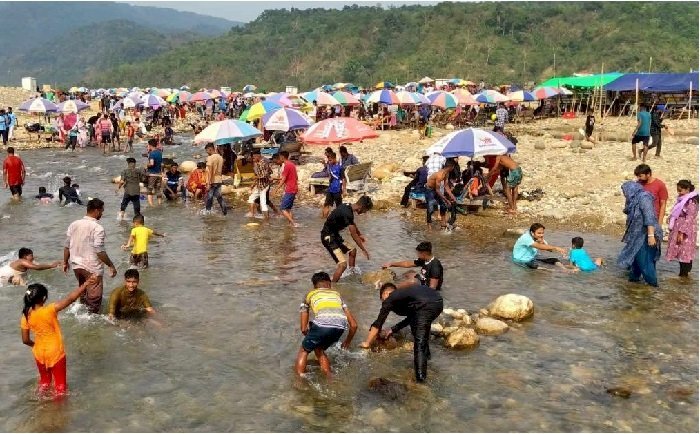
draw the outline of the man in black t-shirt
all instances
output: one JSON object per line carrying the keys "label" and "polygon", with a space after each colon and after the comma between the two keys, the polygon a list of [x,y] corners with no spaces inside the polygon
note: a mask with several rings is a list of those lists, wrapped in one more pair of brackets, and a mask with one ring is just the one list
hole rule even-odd
{"label": "man in black t-shirt", "polygon": [[438,291],[440,290],[443,282],[443,268],[441,262],[432,255],[432,244],[426,241],[419,244],[416,248],[418,259],[411,261],[389,262],[383,265],[383,268],[397,267],[410,268],[417,266],[421,267],[420,272],[414,276],[417,281],[408,280],[397,285],[400,289],[418,283],[422,285],[427,286]]}
{"label": "man in black t-shirt", "polygon": [[369,259],[369,254],[364,245],[366,241],[365,237],[361,234],[354,221],[354,213],[361,214],[371,210],[373,205],[370,197],[366,196],[361,196],[355,204],[342,204],[334,209],[327,218],[321,231],[321,240],[323,245],[327,250],[337,265],[337,266],[332,278],[332,282],[337,282],[347,267],[348,262],[344,256],[348,252],[350,268],[355,268],[356,248],[350,248],[346,246],[340,234],[341,231],[348,227],[351,236],[358,247],[364,252],[365,256]]}
{"label": "man in black t-shirt", "polygon": [[[400,290],[392,283],[385,283],[380,289],[380,298],[382,302],[380,313],[370,329],[367,339],[359,345],[363,348],[369,348],[380,333],[385,339],[409,325],[414,338],[414,361],[415,377],[417,382],[424,382],[427,376],[427,362],[430,357],[429,341],[431,324],[443,311],[443,299],[440,293],[422,285],[415,284]],[[386,331],[381,329],[390,312],[407,317]]]}

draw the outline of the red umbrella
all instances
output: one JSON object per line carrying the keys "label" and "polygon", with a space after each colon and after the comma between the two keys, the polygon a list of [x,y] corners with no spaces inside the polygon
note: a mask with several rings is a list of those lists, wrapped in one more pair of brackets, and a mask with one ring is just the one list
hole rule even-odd
{"label": "red umbrella", "polygon": [[322,145],[336,143],[354,142],[369,138],[375,138],[379,136],[378,132],[361,122],[353,118],[343,117],[337,117],[324,120],[311,126],[301,137],[305,144],[315,144]]}

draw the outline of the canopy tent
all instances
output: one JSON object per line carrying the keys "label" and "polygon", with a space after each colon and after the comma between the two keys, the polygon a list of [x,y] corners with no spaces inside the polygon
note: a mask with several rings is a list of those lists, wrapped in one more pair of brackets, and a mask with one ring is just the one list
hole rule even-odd
{"label": "canopy tent", "polygon": [[692,85],[692,90],[698,90],[698,72],[690,73],[648,73],[626,74],[604,86],[604,89],[608,91],[632,91],[637,88],[636,81],[638,80],[638,88],[640,91],[653,92],[680,93],[689,91]]}
{"label": "canopy tent", "polygon": [[559,87],[563,86],[581,88],[591,88],[604,86],[619,78],[625,74],[613,72],[612,73],[598,74],[587,76],[553,77],[538,85],[537,87]]}

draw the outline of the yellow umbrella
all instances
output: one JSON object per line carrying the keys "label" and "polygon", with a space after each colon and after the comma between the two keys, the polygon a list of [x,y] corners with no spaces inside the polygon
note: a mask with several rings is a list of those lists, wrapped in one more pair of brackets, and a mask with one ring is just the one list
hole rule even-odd
{"label": "yellow umbrella", "polygon": [[281,105],[271,101],[262,101],[251,106],[245,120],[250,121],[255,120],[260,118],[264,115],[269,112],[274,111],[282,107]]}
{"label": "yellow umbrella", "polygon": [[69,93],[77,93],[79,92],[79,88],[75,86],[74,86],[69,89]]}

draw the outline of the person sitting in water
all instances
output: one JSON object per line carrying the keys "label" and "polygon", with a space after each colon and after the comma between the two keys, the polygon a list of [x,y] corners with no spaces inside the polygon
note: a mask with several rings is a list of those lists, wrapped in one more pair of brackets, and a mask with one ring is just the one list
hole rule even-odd
{"label": "person sitting in water", "polygon": [[416,266],[421,267],[420,273],[414,275],[415,279],[402,282],[397,285],[399,289],[419,283],[422,285],[427,286],[438,291],[440,290],[443,282],[443,268],[441,262],[432,255],[432,243],[426,241],[418,244],[416,248],[417,256],[417,260],[412,260],[396,262],[389,262],[382,265],[382,268],[398,267],[409,268]]}
{"label": "person sitting in water", "polygon": [[203,198],[206,194],[207,190],[207,184],[206,163],[202,162],[198,162],[196,169],[192,171],[188,178],[187,183],[187,187],[188,191],[192,194],[195,200]]}
{"label": "person sitting in water", "polygon": [[545,227],[539,223],[534,223],[527,232],[520,236],[513,247],[512,258],[513,262],[519,265],[532,269],[547,269],[540,266],[537,262],[554,265],[566,271],[566,269],[559,259],[551,257],[547,258],[543,258],[537,257],[538,250],[552,252],[556,252],[564,256],[567,252],[564,248],[549,245],[544,239],[544,233]]}
{"label": "person sitting in water", "polygon": [[574,237],[572,240],[572,247],[569,254],[570,266],[576,270],[585,272],[597,270],[598,267],[602,266],[603,258],[595,258],[593,261],[588,254],[583,248],[584,242],[583,238],[579,237]]}
{"label": "person sitting in water", "polygon": [[34,255],[31,249],[23,247],[19,249],[18,255],[18,259],[10,262],[0,268],[0,285],[10,284],[19,286],[23,286],[27,284],[29,270],[34,270],[38,271],[52,269],[61,265],[63,261],[56,261],[46,264],[39,264],[34,262]]}
{"label": "person sitting in water", "polygon": [[184,200],[185,195],[185,191],[184,187],[182,183],[182,178],[181,174],[178,169],[178,165],[176,163],[172,163],[168,169],[165,174],[166,176],[166,181],[165,188],[163,192],[167,200],[171,201],[177,199],[179,192]]}
{"label": "person sitting in water", "polygon": [[109,299],[108,316],[111,320],[118,319],[138,319],[148,315],[152,315],[156,312],[151,303],[149,298],[145,292],[138,287],[140,277],[139,272],[135,269],[128,269],[124,275],[124,285],[114,289]]}
{"label": "person sitting in water", "polygon": [[64,186],[59,188],[59,203],[62,205],[66,205],[70,203],[76,203],[80,205],[83,205],[78,192],[75,187],[71,185],[71,178],[67,176],[63,178]]}
{"label": "person sitting in water", "polygon": [[43,203],[48,203],[54,198],[54,194],[47,193],[47,191],[45,187],[39,187],[39,193],[35,198],[40,200]]}
{"label": "person sitting in water", "polygon": [[[338,292],[332,289],[330,276],[324,272],[317,272],[312,277],[312,282],[314,289],[307,293],[300,307],[300,321],[301,333],[305,336],[297,355],[295,369],[298,375],[305,374],[308,354],[314,352],[322,370],[326,376],[331,377],[330,361],[324,351],[336,343],[347,329],[348,335],[341,345],[342,349],[348,349],[357,330],[357,324],[352,314]],[[309,322],[309,308],[314,312],[314,319]]]}

